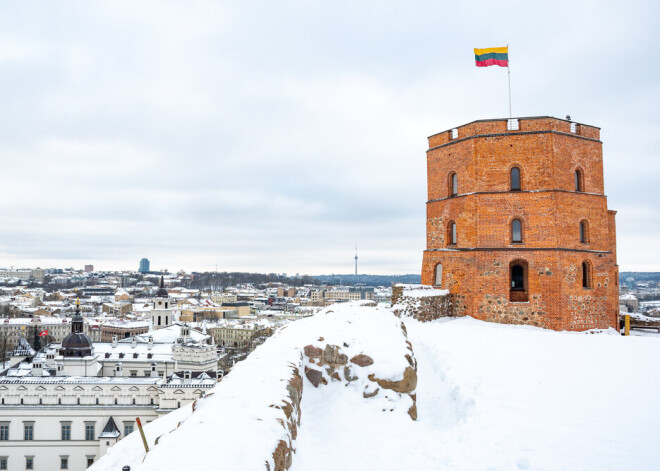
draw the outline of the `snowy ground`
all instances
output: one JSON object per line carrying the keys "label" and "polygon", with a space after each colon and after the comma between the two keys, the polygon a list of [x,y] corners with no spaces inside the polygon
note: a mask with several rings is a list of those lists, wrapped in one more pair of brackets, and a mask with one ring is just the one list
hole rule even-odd
{"label": "snowy ground", "polygon": [[[384,397],[362,398],[363,378],[349,384],[333,380],[318,389],[304,379],[300,422],[291,471],[391,470],[447,470],[456,471],[497,470],[660,470],[660,447],[658,443],[660,372],[660,337],[622,337],[615,332],[583,333],[555,332],[532,327],[492,324],[466,318],[421,323],[405,320],[417,362],[417,423],[410,420],[406,407],[383,412]],[[262,470],[283,430],[277,422],[281,410],[269,406],[285,398],[292,365],[303,365],[302,347],[321,340],[344,347],[349,357],[362,351],[372,355],[375,362],[364,370],[385,378],[388,371],[401,371],[405,348],[399,322],[388,310],[345,304],[288,325],[256,350],[216,387],[213,395],[199,402],[194,414],[190,405],[147,425],[147,436],[153,448],[145,459],[137,432],[122,440],[90,469],[97,471],[114,471],[129,463],[134,471],[177,469]],[[162,436],[157,446],[153,446],[156,436]]]}
{"label": "snowy ground", "polygon": [[660,352],[660,338],[626,337],[604,333],[560,333],[530,327],[497,325],[465,318],[424,324],[407,320],[408,331],[418,363],[417,399],[419,419],[415,424],[402,416],[387,415],[365,406],[367,400],[345,393],[339,385],[329,385],[327,390],[306,389],[302,401],[303,416],[293,471],[370,469],[389,470],[509,470],[522,469],[545,470],[650,470],[660,467],[660,448],[657,444],[657,426],[660,421],[660,401],[656,400],[660,379],[657,362]]}

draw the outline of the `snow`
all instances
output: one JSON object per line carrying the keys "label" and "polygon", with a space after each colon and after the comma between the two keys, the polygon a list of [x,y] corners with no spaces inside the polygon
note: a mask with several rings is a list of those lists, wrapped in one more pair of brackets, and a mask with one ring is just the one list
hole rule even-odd
{"label": "snow", "polygon": [[660,402],[641,398],[640,391],[658,391],[660,376],[653,359],[660,353],[660,342],[656,339],[610,335],[611,331],[592,334],[555,332],[531,327],[490,324],[468,318],[420,323],[410,318],[406,323],[418,363],[417,404],[419,420],[413,423],[402,417],[375,413],[351,396],[336,390],[331,397],[309,390],[303,394],[303,418],[298,439],[298,452],[291,471],[368,469],[465,470],[502,470],[523,469],[546,470],[582,470],[657,469],[660,451],[656,443],[657,424],[660,417]]}
{"label": "snow", "polygon": [[[660,416],[660,403],[653,396],[660,386],[660,372],[655,363],[660,353],[660,337],[623,337],[610,330],[581,333],[556,332],[532,327],[491,324],[468,318],[451,318],[422,324],[409,318],[405,322],[418,364],[417,405],[419,420],[414,423],[405,412],[411,398],[396,396],[364,399],[360,393],[365,378],[354,383],[334,382],[315,388],[304,379],[301,420],[291,471],[375,469],[384,471],[405,469],[426,470],[655,470],[660,457],[656,434]],[[190,405],[145,426],[151,450],[146,458],[137,432],[120,441],[90,470],[116,470],[129,463],[133,471],[205,468],[214,469],[215,455],[222,469],[263,469],[278,439],[286,439],[284,429],[277,422],[281,409],[269,407],[287,397],[286,387],[293,366],[302,367],[307,360],[300,351],[308,343],[342,345],[348,357],[363,352],[375,358],[368,371],[394,380],[405,364],[400,322],[387,308],[372,308],[351,303],[330,306],[315,316],[289,323],[233,369],[193,411]],[[163,434],[155,448],[153,441]]]}

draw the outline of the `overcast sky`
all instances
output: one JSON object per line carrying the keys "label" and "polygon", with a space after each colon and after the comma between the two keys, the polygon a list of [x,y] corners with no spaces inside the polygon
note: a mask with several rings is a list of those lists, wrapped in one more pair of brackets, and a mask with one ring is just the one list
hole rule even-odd
{"label": "overcast sky", "polygon": [[37,267],[95,265],[96,269],[137,269],[140,257],[150,258],[152,269],[227,270],[321,274],[352,272],[355,244],[359,252],[361,273],[382,274],[420,273],[425,240],[426,154],[428,135],[478,119],[508,117],[506,68],[475,68],[473,48],[510,45],[513,116],[572,116],[574,120],[601,127],[608,208],[617,210],[618,257],[621,270],[660,270],[660,78],[660,69],[654,56],[660,34],[660,7],[657,1],[452,2],[430,1],[112,1],[104,2],[13,2],[0,5],[0,266]]}

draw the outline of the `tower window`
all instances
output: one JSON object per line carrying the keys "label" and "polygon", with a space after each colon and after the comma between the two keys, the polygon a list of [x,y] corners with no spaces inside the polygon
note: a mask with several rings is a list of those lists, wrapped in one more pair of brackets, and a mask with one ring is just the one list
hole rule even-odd
{"label": "tower window", "polygon": [[522,243],[522,224],[520,220],[518,219],[514,219],[511,224],[511,239],[512,243]]}
{"label": "tower window", "polygon": [[583,262],[582,263],[582,284],[583,288],[592,288],[592,280],[591,267],[589,263],[585,261]]}
{"label": "tower window", "polygon": [[437,286],[441,286],[442,282],[442,265],[443,264],[439,263],[436,265],[435,272],[435,276],[434,285]]}
{"label": "tower window", "polygon": [[575,191],[578,192],[582,192],[584,187],[583,182],[583,174],[581,170],[577,169],[575,172]]}
{"label": "tower window", "polygon": [[453,171],[449,176],[449,196],[456,196],[458,193],[458,183],[457,174]]}
{"label": "tower window", "polygon": [[511,262],[510,267],[510,302],[528,302],[527,277],[527,262],[519,260]]}
{"label": "tower window", "polygon": [[449,245],[455,245],[457,242],[457,228],[455,223],[451,221],[448,227],[448,235]]}
{"label": "tower window", "polygon": [[161,324],[161,316],[158,316],[158,320],[157,325],[160,326]]}
{"label": "tower window", "polygon": [[587,243],[589,242],[589,238],[588,225],[587,221],[581,221],[580,224],[580,242],[583,243]]}
{"label": "tower window", "polygon": [[517,191],[521,190],[521,188],[520,169],[517,167],[513,167],[510,172],[510,187],[511,191]]}

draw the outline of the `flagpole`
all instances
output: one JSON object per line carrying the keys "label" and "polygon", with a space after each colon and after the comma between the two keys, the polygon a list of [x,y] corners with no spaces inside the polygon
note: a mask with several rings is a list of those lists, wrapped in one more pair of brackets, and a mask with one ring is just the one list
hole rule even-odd
{"label": "flagpole", "polygon": [[510,59],[509,50],[509,46],[507,43],[507,63],[508,81],[509,101],[510,120],[512,118],[511,95],[510,72]]}

